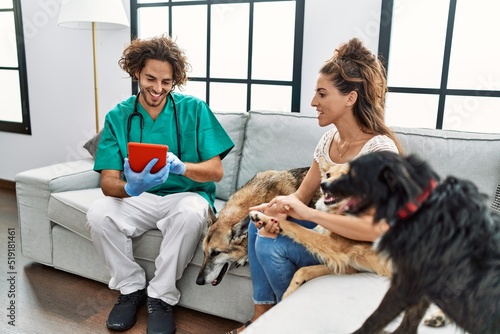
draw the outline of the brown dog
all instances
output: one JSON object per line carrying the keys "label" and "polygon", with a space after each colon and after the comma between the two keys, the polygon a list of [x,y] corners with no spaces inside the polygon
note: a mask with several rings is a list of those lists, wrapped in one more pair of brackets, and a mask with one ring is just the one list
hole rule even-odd
{"label": "brown dog", "polygon": [[[318,226],[315,230],[308,229],[287,220],[279,220],[279,225],[283,234],[304,245],[310,253],[315,255],[323,264],[305,267],[298,270],[293,277],[289,287],[283,297],[285,298],[306,282],[316,277],[331,274],[350,274],[358,272],[371,272],[385,276],[391,277],[391,267],[389,262],[382,259],[372,248],[372,243],[352,240],[345,238]],[[345,209],[347,202],[333,196],[326,189],[331,182],[347,172],[347,165],[332,165],[323,160],[319,162],[322,175],[322,182],[321,186],[323,195],[316,203],[316,209],[332,213],[342,213]],[[252,211],[249,218],[255,222],[260,221],[265,225],[271,218],[258,211]]]}
{"label": "brown dog", "polygon": [[[214,286],[219,284],[233,263],[237,266],[247,264],[247,233],[249,221],[248,208],[267,202],[279,195],[289,195],[297,190],[309,168],[297,168],[283,171],[272,170],[264,171],[259,173],[231,196],[219,213],[217,219],[212,219],[203,242],[204,260],[199,272],[196,282],[199,285],[211,284]],[[320,196],[320,191],[310,204],[313,205]]]}

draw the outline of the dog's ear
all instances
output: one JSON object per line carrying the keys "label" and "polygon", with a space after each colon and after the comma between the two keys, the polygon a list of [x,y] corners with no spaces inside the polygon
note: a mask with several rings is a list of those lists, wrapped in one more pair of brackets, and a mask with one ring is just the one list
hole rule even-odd
{"label": "dog's ear", "polygon": [[405,201],[419,193],[422,188],[418,180],[418,164],[422,164],[422,161],[418,159],[410,161],[406,158],[402,158],[386,164],[382,169],[380,175],[382,180],[381,181],[386,184],[391,192],[397,193],[400,198],[404,198]]}
{"label": "dog's ear", "polygon": [[388,164],[384,166],[380,174],[380,181],[385,184],[387,193],[383,195],[384,199],[383,204],[379,206],[375,218],[377,221],[383,218],[387,219],[391,219],[396,216],[397,212],[417,193],[418,185],[413,178],[412,171],[407,168],[414,169],[403,161],[402,161],[403,163]]}
{"label": "dog's ear", "polygon": [[387,167],[382,170],[381,175],[383,179],[383,182],[387,184],[389,188],[392,192],[395,192],[397,185],[397,178],[393,170]]}
{"label": "dog's ear", "polygon": [[383,219],[391,219],[396,213],[399,208],[399,201],[398,199],[400,191],[400,181],[395,171],[389,166],[384,166],[380,174],[380,182],[386,186],[384,191],[382,187],[379,194],[385,199],[377,207],[374,219],[376,221]]}
{"label": "dog's ear", "polygon": [[235,243],[240,243],[245,239],[247,238],[248,232],[248,228],[250,221],[250,219],[248,215],[246,217],[239,222],[233,226],[231,240]]}
{"label": "dog's ear", "polygon": [[207,222],[208,223],[208,227],[212,226],[217,220],[217,218],[213,211],[211,207],[209,207],[208,214],[209,214]]}

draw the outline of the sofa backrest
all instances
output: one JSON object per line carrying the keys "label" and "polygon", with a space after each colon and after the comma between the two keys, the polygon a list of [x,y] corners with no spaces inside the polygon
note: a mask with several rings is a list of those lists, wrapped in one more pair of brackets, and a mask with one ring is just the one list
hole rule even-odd
{"label": "sofa backrest", "polygon": [[237,182],[237,188],[241,187],[253,177],[258,172],[270,169],[281,170],[310,166],[313,159],[313,152],[320,138],[329,128],[320,128],[316,116],[285,112],[250,111],[245,133],[245,137]]}
{"label": "sofa backrest", "polygon": [[442,177],[453,176],[470,180],[478,186],[479,190],[487,195],[492,199],[497,185],[500,181],[500,134],[492,134],[452,131],[448,130],[425,129],[392,127],[402,144],[406,154],[413,153],[426,160],[438,173]]}
{"label": "sofa backrest", "polygon": [[[217,197],[226,200],[237,189],[241,187],[259,172],[271,169],[280,170],[310,166],[313,158],[313,152],[320,138],[330,127],[320,128],[316,116],[291,113],[264,111],[252,111],[241,113],[226,113],[216,112],[215,114],[236,145],[223,161],[225,173],[222,181],[217,184]],[[497,185],[500,181],[500,134],[490,134],[416,128],[392,127],[407,154],[413,153],[428,161],[441,177],[451,175],[473,181],[481,191],[492,199]]]}
{"label": "sofa backrest", "polygon": [[224,176],[222,180],[217,183],[216,192],[216,197],[220,199],[227,200],[230,195],[236,190],[236,184],[238,172],[239,169],[246,124],[249,116],[247,112],[239,112],[235,113],[227,112],[214,112],[215,115],[232,140],[235,145],[233,149],[229,153],[222,161],[224,169]]}

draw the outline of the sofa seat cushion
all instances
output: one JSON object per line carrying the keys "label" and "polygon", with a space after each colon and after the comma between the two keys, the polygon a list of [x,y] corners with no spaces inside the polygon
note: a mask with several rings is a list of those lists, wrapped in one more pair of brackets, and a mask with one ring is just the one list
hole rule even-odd
{"label": "sofa seat cushion", "polygon": [[81,236],[90,240],[91,239],[89,230],[86,226],[86,213],[94,201],[104,196],[100,188],[91,188],[87,189],[70,191],[55,193],[52,194],[49,200],[48,212],[48,216],[51,221],[62,226],[67,229]]}
{"label": "sofa seat cushion", "polygon": [[[94,201],[104,196],[100,188],[93,188],[90,189],[53,193],[49,201],[48,218],[52,221],[81,236],[90,240],[90,233],[86,226],[86,213]],[[218,211],[222,208],[226,201],[220,199],[216,199],[215,206]]]}
{"label": "sofa seat cushion", "polygon": [[[100,188],[89,189],[56,193],[52,194],[49,204],[49,218],[52,222],[85,238],[91,240],[90,232],[86,226],[86,213],[94,201],[103,196],[104,196]],[[162,238],[160,230],[150,230],[143,235],[134,239],[133,247],[134,251],[134,257],[143,260],[154,261],[158,253]]]}

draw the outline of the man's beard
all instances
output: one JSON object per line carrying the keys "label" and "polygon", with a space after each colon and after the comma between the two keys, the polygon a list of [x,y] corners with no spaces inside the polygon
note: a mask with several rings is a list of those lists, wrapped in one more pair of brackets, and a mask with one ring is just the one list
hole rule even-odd
{"label": "man's beard", "polygon": [[160,99],[156,101],[153,101],[149,92],[148,91],[148,90],[141,88],[140,91],[140,93],[143,97],[143,99],[148,106],[151,107],[155,108],[161,105],[165,100],[168,94],[167,92],[162,91],[162,95]]}

